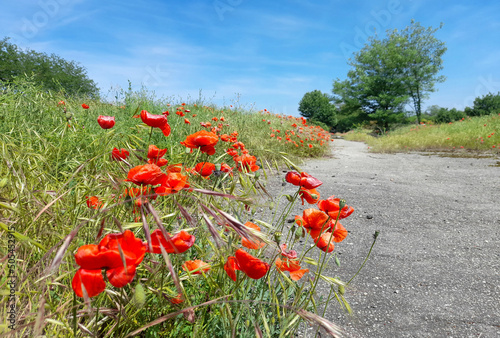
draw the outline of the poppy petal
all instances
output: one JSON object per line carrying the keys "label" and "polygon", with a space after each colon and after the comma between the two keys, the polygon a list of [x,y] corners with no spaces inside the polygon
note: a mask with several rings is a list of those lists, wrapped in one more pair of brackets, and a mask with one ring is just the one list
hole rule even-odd
{"label": "poppy petal", "polygon": [[98,295],[105,289],[106,285],[101,270],[91,270],[80,268],[75,274],[72,280],[72,287],[75,293],[79,297],[83,297],[83,286],[86,292],[89,297],[93,297]]}
{"label": "poppy petal", "polygon": [[132,281],[135,275],[136,269],[136,265],[131,264],[126,267],[122,266],[112,269],[108,269],[106,272],[109,283],[118,288],[124,287]]}
{"label": "poppy petal", "polygon": [[241,270],[249,277],[253,279],[259,279],[265,276],[269,269],[270,268],[269,264],[251,255],[242,249],[238,249],[235,254],[236,261]]}

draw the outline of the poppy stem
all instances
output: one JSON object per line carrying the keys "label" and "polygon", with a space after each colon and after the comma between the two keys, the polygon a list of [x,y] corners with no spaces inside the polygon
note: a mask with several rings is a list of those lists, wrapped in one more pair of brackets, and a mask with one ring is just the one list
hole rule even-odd
{"label": "poppy stem", "polygon": [[357,272],[356,273],[346,284],[347,287],[353,279],[357,276],[364,266],[371,254],[373,248],[376,242],[377,238],[379,234],[379,231],[376,231],[374,235],[374,239],[367,256]]}
{"label": "poppy stem", "polygon": [[73,321],[73,327],[74,337],[77,337],[77,315],[76,317],[77,311],[76,309],[77,305],[77,297],[75,292],[72,294],[74,294],[73,305],[72,309]]}

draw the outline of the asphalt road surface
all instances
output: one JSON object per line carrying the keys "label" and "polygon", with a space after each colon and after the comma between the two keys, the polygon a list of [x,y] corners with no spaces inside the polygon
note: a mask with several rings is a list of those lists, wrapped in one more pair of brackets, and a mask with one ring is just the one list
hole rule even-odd
{"label": "asphalt road surface", "polygon": [[[324,182],[319,189],[322,200],[332,195],[345,199],[356,211],[341,223],[349,230],[348,238],[335,246],[342,262],[340,268],[332,263],[327,274],[348,281],[356,272],[368,253],[376,230],[380,233],[370,258],[361,272],[346,289],[345,296],[353,309],[353,316],[346,315],[334,300],[328,308],[325,317],[343,328],[345,337],[500,337],[500,175],[499,158],[464,158],[415,153],[385,154],[371,153],[364,143],[335,140],[331,157],[309,161],[300,168]],[[280,178],[269,183],[272,188],[292,192],[297,188],[288,184],[282,188]],[[307,206],[297,206],[293,214],[300,214]],[[304,336],[313,336],[309,331]]]}

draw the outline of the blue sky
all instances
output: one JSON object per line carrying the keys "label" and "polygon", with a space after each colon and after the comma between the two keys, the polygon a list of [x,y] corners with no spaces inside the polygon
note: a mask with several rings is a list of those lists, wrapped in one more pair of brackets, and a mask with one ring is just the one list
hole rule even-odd
{"label": "blue sky", "polygon": [[467,1],[428,1],[406,0],[365,1],[237,0],[179,1],[139,0],[133,1],[99,0],[17,0],[3,2],[0,17],[0,39],[9,35],[18,46],[61,56],[66,59],[80,62],[88,71],[88,76],[96,81],[104,94],[112,93],[118,88],[127,88],[129,79],[135,89],[145,86],[160,96],[171,97],[173,103],[198,98],[200,94],[209,102],[221,105],[238,104],[248,109],[268,109],[273,112],[298,116],[297,105],[305,93],[317,89],[330,94],[333,80],[346,78],[349,68],[347,61],[375,31],[381,36],[388,29],[403,29],[413,18],[424,26],[438,27],[443,21],[444,27],[436,33],[436,37],[446,42],[448,49],[444,57],[444,69],[441,74],[448,79],[437,86],[438,91],[431,94],[424,107],[435,104],[446,107],[462,108],[472,105],[474,97],[500,92],[500,4],[497,0]]}

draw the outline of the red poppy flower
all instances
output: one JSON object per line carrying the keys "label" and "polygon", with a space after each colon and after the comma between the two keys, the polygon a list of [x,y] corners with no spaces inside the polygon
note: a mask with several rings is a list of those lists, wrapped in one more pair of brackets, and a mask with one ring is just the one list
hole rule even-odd
{"label": "red poppy flower", "polygon": [[146,164],[144,165],[140,165],[130,169],[126,180],[138,185],[154,185],[159,184],[165,174],[162,172],[160,167],[154,164]]}
{"label": "red poppy flower", "polygon": [[236,270],[241,270],[239,267],[235,257],[233,256],[229,256],[231,257],[228,257],[227,261],[224,266],[224,269],[228,275],[232,280],[236,282]]}
{"label": "red poppy flower", "polygon": [[169,136],[171,131],[170,125],[168,123],[167,116],[162,114],[163,115],[159,115],[151,114],[145,110],[142,110],[140,116],[142,121],[147,125],[151,127],[159,128],[165,136]]}
{"label": "red poppy flower", "polygon": [[334,241],[333,234],[329,232],[327,232],[322,234],[322,235],[315,239],[315,243],[317,247],[321,249],[323,251],[328,253],[333,251],[334,249]]}
{"label": "red poppy flower", "polygon": [[260,169],[260,167],[256,165],[256,157],[245,154],[244,155],[235,157],[234,160],[238,165],[238,170],[241,171],[243,166],[244,167],[251,172],[254,172]]}
{"label": "red poppy flower", "polygon": [[106,116],[100,115],[98,118],[98,123],[102,129],[108,129],[113,128],[113,127],[115,124],[115,117],[113,116]]}
{"label": "red poppy flower", "polygon": [[88,207],[93,209],[97,209],[102,207],[102,203],[97,196],[92,196],[88,197],[88,196],[86,197],[87,201],[86,202]]}
{"label": "red poppy flower", "polygon": [[63,105],[65,105],[65,101],[62,100],[58,102],[58,106]]}
{"label": "red poppy flower", "polygon": [[201,176],[206,177],[210,176],[215,170],[215,166],[213,163],[207,162],[201,162],[197,164],[196,165],[194,169],[194,170],[200,174]]}
{"label": "red poppy flower", "polygon": [[340,211],[340,198],[335,198],[332,194],[328,199],[324,200],[320,200],[317,204],[320,210],[327,212],[332,219],[338,219],[336,218],[342,219],[347,217],[351,215],[355,210],[351,207],[346,204]]}
{"label": "red poppy flower", "polygon": [[[343,225],[338,222],[337,223],[334,227],[335,227],[334,232],[333,230],[334,242],[341,242],[347,237],[348,233],[348,232]],[[334,223],[333,219],[332,222],[333,223]],[[330,228],[333,228],[333,224],[332,227]]]}
{"label": "red poppy flower", "polygon": [[164,156],[167,151],[167,148],[163,149],[159,149],[157,146],[153,145],[149,145],[147,157],[150,159],[157,159],[163,156]]}
{"label": "red poppy flower", "polygon": [[317,203],[320,197],[320,193],[315,189],[306,189],[301,187],[299,194],[302,201],[302,205],[304,205],[304,200],[308,202],[306,203],[313,204]]}
{"label": "red poppy flower", "polygon": [[166,171],[167,173],[172,172],[180,173],[182,170],[182,164],[180,163],[176,164],[173,164],[166,167]]}
{"label": "red poppy flower", "polygon": [[299,226],[303,226],[306,229],[313,239],[316,239],[321,233],[326,231],[329,227],[328,222],[329,218],[327,214],[321,211],[316,209],[311,208],[303,211],[303,217],[296,216],[296,221]]}
{"label": "red poppy flower", "polygon": [[115,147],[112,151],[112,159],[118,161],[122,161],[127,159],[130,154],[126,149],[122,148],[120,150]]}
{"label": "red poppy flower", "polygon": [[281,244],[280,247],[281,255],[290,259],[296,259],[298,256],[297,252],[294,250],[287,251],[287,245],[285,244]]}
{"label": "red poppy flower", "polygon": [[185,125],[186,124],[191,124],[191,123],[186,117],[184,120]]}
{"label": "red poppy flower", "polygon": [[312,189],[316,188],[322,184],[323,183],[319,180],[313,177],[305,172],[301,172],[300,174],[297,172],[291,171],[286,174],[285,180],[290,183],[294,185],[303,187],[307,189]]}
{"label": "red poppy flower", "polygon": [[217,143],[219,138],[216,134],[203,130],[187,136],[185,141],[180,143],[190,149],[199,148],[203,153],[207,153],[209,155],[213,155],[215,152],[215,146]]}
{"label": "red poppy flower", "polygon": [[292,280],[296,281],[302,278],[305,273],[309,272],[309,269],[301,269],[301,267],[298,260],[293,260],[285,258],[282,260],[279,256],[276,260],[275,264],[277,269],[281,271],[286,271],[290,272],[290,276]]}
{"label": "red poppy flower", "polygon": [[184,302],[182,295],[182,294],[179,293],[177,296],[171,299],[170,300],[171,303],[175,305],[179,304],[183,302]]}
{"label": "red poppy flower", "polygon": [[224,134],[220,136],[220,138],[223,142],[227,142],[231,140],[230,139],[229,135],[225,134]]}
{"label": "red poppy flower", "polygon": [[154,164],[160,167],[164,166],[168,164],[168,160],[163,158],[160,158],[156,159],[149,159],[148,162],[150,164]]}
{"label": "red poppy flower", "polygon": [[[247,248],[252,249],[259,249],[266,245],[265,244],[265,243],[257,239],[251,240],[247,239],[246,237],[242,237],[242,245]],[[260,232],[261,230],[259,226],[251,222],[246,222],[245,225],[247,227],[255,230]]]}
{"label": "red poppy flower", "polygon": [[79,297],[83,297],[83,286],[85,289],[88,297],[92,297],[96,296],[101,293],[105,289],[106,285],[102,274],[102,270],[100,269],[95,270],[79,269],[76,273],[72,280],[72,287],[75,293]]}
{"label": "red poppy flower", "polygon": [[198,271],[192,272],[192,274],[201,274],[202,272],[206,272],[210,270],[210,264],[206,263],[201,260],[188,260],[190,261],[186,261],[182,267],[184,271],[191,271],[199,269]]}
{"label": "red poppy flower", "polygon": [[153,253],[159,254],[162,253],[161,250],[160,245],[164,247],[165,251],[168,253],[182,253],[186,251],[194,244],[196,237],[183,230],[171,237],[169,242],[163,235],[160,229],[157,229],[151,233],[151,244],[153,249]]}
{"label": "red poppy flower", "polygon": [[232,176],[232,169],[234,169],[229,166],[229,165],[225,163],[221,163],[221,169],[220,169],[222,172],[231,173]]}
{"label": "red poppy flower", "polygon": [[[106,269],[108,279],[113,286],[118,287],[122,287],[130,283],[135,275],[136,268],[143,260],[146,250],[146,245],[140,239],[136,238],[133,232],[127,230],[123,233],[106,235],[97,246],[94,244],[81,246],[75,255],[75,261],[81,268],[77,272],[73,279],[72,286],[77,296],[83,297],[82,288],[82,283],[88,293],[90,288],[94,297],[104,290],[99,275],[101,269]],[[92,283],[96,283],[97,286],[93,290]]]}
{"label": "red poppy flower", "polygon": [[251,255],[242,249],[238,249],[235,254],[235,258],[240,270],[244,272],[247,276],[253,279],[259,279],[265,276],[268,271],[270,267],[269,264]]}
{"label": "red poppy flower", "polygon": [[83,109],[89,109],[89,106],[88,105],[84,103],[84,104],[81,105]]}

